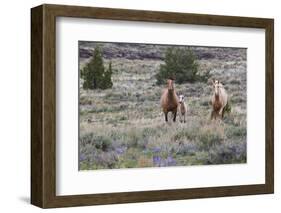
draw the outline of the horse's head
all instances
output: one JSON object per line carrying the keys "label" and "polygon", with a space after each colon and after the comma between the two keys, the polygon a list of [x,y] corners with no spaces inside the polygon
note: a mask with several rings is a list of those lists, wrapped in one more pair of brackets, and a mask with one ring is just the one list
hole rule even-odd
{"label": "horse's head", "polygon": [[180,104],[184,102],[184,95],[179,95],[179,102]]}
{"label": "horse's head", "polygon": [[213,80],[213,84],[214,92],[216,96],[219,95],[220,87],[221,89],[222,85],[218,80]]}
{"label": "horse's head", "polygon": [[167,82],[169,92],[170,90],[171,92],[174,88],[173,81],[172,79],[168,79]]}

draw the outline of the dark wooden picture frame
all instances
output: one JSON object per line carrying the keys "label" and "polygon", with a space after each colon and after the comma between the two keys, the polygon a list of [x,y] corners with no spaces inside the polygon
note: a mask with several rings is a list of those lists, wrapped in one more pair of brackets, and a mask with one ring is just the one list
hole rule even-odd
{"label": "dark wooden picture frame", "polygon": [[[229,196],[260,194],[274,193],[274,19],[240,17],[178,13],[147,11],[119,9],[99,8],[74,6],[52,5],[42,5],[31,9],[31,204],[44,208],[122,203],[156,201]],[[266,117],[265,121],[266,127],[265,148],[265,184],[213,187],[201,188],[127,192],[79,195],[59,196],[56,195],[56,66],[56,17],[68,17],[102,19],[170,23],[221,26],[257,28],[265,29],[265,40],[266,48],[265,53],[266,69]]]}

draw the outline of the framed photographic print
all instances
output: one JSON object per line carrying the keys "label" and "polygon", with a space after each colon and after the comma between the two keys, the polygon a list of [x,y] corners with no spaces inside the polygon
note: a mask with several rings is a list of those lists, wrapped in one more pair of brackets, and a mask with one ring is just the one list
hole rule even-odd
{"label": "framed photographic print", "polygon": [[58,5],[42,5],[31,9],[31,160],[31,203],[42,208],[170,200],[274,193],[274,19],[192,14]]}

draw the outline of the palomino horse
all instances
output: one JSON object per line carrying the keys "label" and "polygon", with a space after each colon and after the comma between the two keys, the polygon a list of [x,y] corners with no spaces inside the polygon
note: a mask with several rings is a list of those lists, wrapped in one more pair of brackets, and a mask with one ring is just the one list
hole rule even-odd
{"label": "palomino horse", "polygon": [[165,121],[168,122],[168,112],[172,112],[173,114],[173,119],[174,123],[176,120],[177,112],[178,104],[179,106],[178,96],[177,96],[174,88],[173,79],[168,79],[167,82],[167,88],[165,88],[162,94],[161,99],[161,103],[162,109],[165,115]]}
{"label": "palomino horse", "polygon": [[214,92],[211,100],[212,104],[212,108],[213,108],[211,115],[211,119],[219,117],[223,118],[224,116],[225,109],[228,101],[228,97],[226,92],[222,84],[217,80],[216,79],[213,83]]}

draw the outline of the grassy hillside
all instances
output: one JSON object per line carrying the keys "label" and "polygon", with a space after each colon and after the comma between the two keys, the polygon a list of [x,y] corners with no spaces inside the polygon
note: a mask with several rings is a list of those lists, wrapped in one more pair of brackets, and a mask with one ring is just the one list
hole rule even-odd
{"label": "grassy hillside", "polygon": [[[187,123],[180,123],[177,117],[177,123],[170,121],[166,124],[160,105],[160,97],[165,85],[157,87],[155,76],[163,60],[167,46],[152,45],[106,44],[100,44],[102,49],[105,63],[112,62],[113,72],[113,88],[105,90],[84,90],[80,84],[80,130],[79,147],[80,151],[79,162],[81,170],[119,168],[151,167],[156,166],[177,166],[215,164],[246,163],[246,49],[228,48],[191,47],[198,58],[200,72],[210,71],[213,78],[217,78],[224,84],[230,100],[231,110],[222,121],[210,121],[211,108],[210,101],[212,91],[211,82],[188,83],[175,86],[177,94],[185,94],[188,109]],[[92,42],[80,42],[79,48],[80,56],[80,69],[90,60],[92,50],[96,44]]]}

